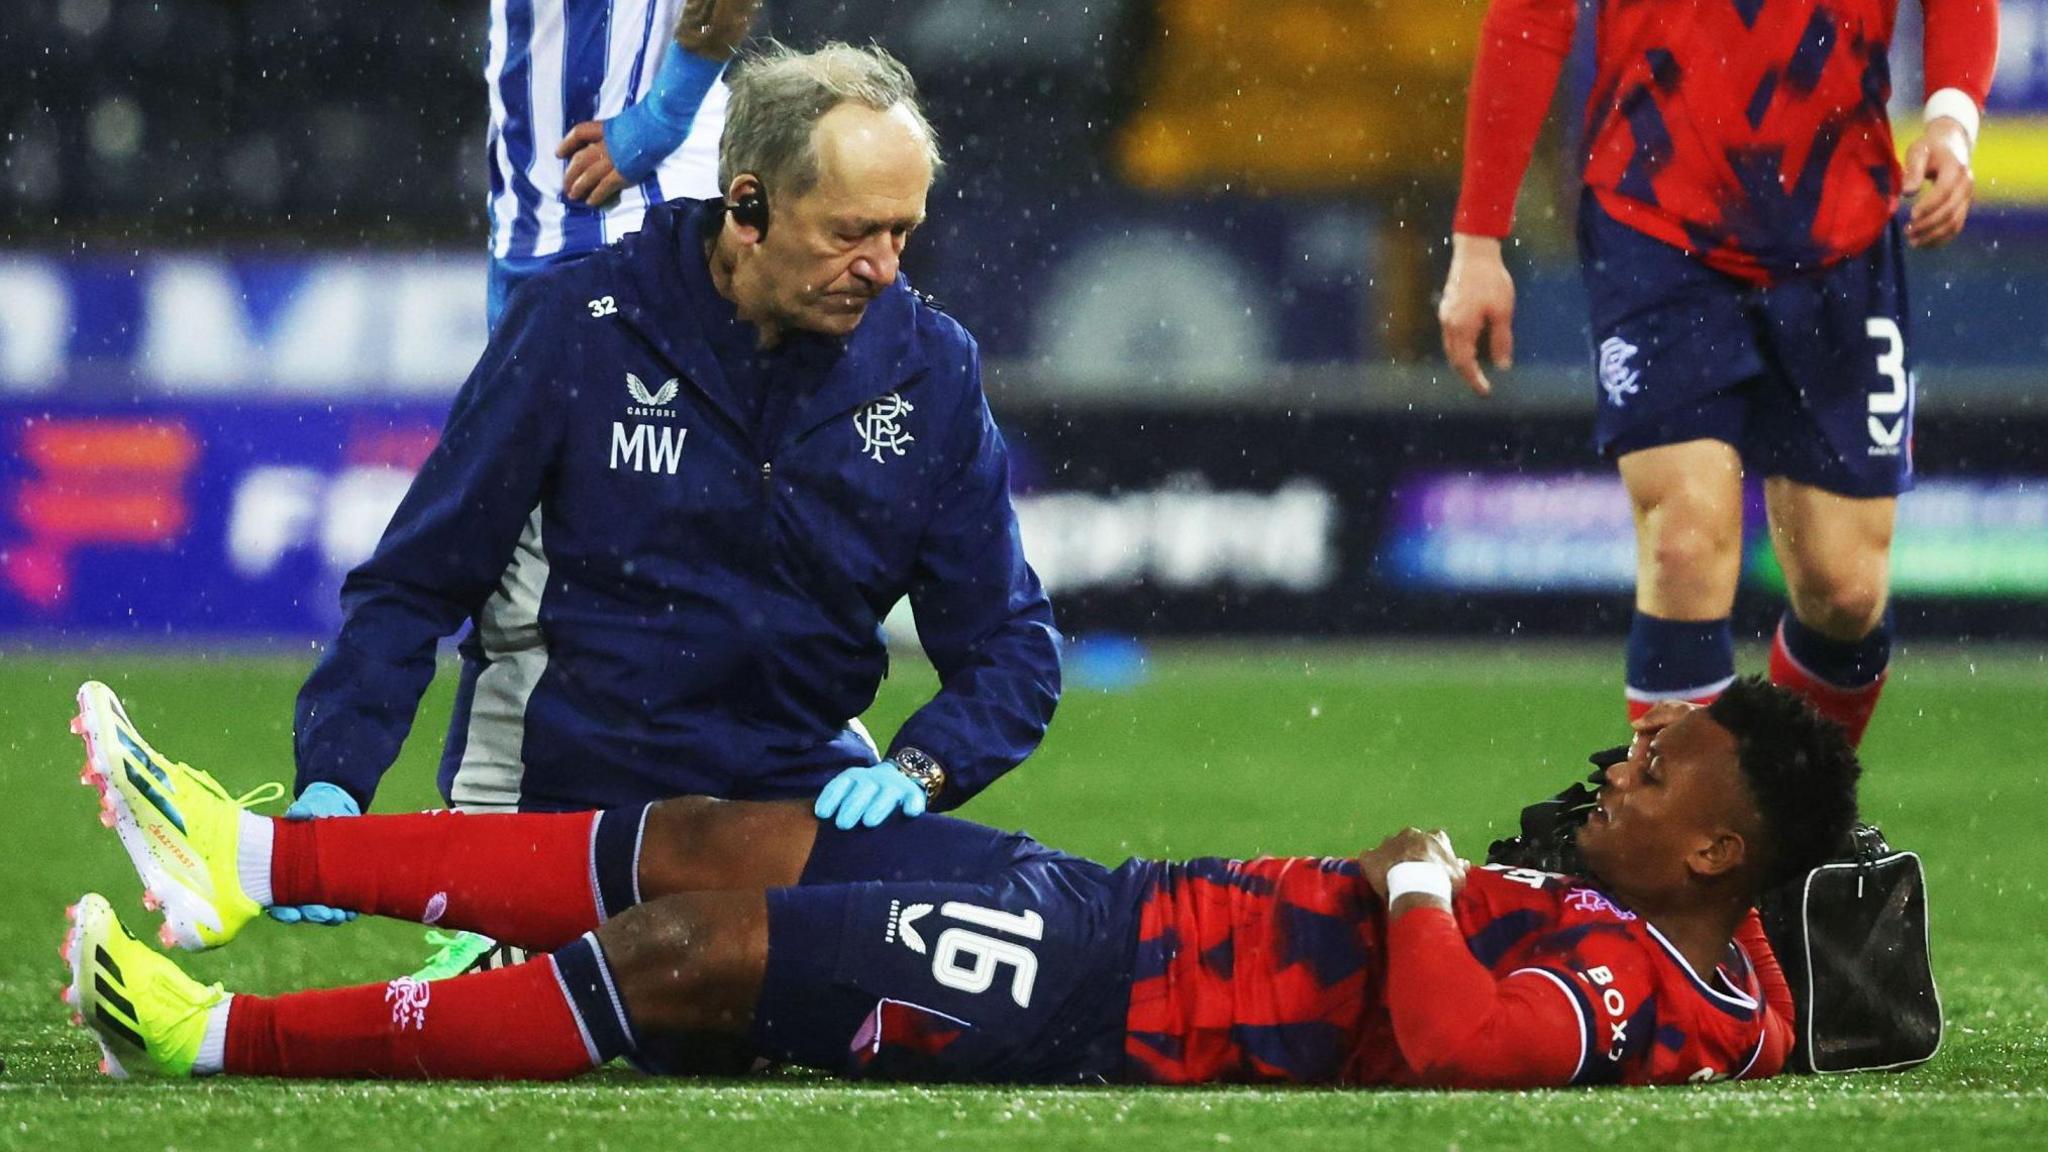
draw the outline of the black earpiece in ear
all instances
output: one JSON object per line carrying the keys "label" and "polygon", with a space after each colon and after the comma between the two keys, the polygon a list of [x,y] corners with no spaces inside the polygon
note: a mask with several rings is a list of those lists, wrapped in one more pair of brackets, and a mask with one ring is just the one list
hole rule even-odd
{"label": "black earpiece in ear", "polygon": [[769,228],[770,218],[769,207],[765,191],[758,186],[743,194],[728,207],[733,221],[754,228],[764,240]]}

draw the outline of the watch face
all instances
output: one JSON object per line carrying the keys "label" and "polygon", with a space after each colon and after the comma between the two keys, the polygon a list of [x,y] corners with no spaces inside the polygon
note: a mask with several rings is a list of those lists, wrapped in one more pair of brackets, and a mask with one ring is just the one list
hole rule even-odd
{"label": "watch face", "polygon": [[895,759],[899,769],[922,785],[929,799],[935,799],[944,784],[944,772],[931,757],[917,749],[903,749],[896,754]]}

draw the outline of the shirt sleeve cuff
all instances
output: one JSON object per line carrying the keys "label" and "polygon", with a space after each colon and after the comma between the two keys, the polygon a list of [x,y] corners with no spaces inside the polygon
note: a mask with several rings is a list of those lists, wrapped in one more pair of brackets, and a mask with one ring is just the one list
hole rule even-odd
{"label": "shirt sleeve cuff", "polygon": [[1928,96],[1924,110],[1924,120],[1928,122],[1944,117],[1955,119],[1963,128],[1970,147],[1974,149],[1978,137],[1981,121],[1981,112],[1974,99],[1960,89],[1954,88],[1943,88]]}

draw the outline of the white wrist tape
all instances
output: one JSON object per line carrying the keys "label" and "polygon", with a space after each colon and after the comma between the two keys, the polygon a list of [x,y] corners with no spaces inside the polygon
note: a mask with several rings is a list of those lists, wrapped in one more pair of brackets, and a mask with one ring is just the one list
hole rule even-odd
{"label": "white wrist tape", "polygon": [[1924,120],[1930,123],[1937,118],[1946,117],[1956,120],[1963,128],[1970,147],[1974,150],[1980,127],[1981,113],[1974,100],[1960,89],[1943,88],[1928,96],[1924,109]]}
{"label": "white wrist tape", "polygon": [[1452,897],[1452,885],[1448,870],[1441,864],[1431,861],[1405,861],[1391,866],[1387,874],[1389,908],[1403,896],[1413,894],[1432,896],[1449,903]]}

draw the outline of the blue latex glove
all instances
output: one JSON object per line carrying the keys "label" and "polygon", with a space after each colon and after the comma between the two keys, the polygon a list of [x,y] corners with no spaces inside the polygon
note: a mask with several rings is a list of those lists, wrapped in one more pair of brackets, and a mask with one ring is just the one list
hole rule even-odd
{"label": "blue latex glove", "polygon": [[603,123],[603,136],[614,169],[630,185],[652,176],[659,164],[685,142],[701,105],[724,69],[724,63],[696,55],[672,41],[668,46],[647,96]]}
{"label": "blue latex glove", "polygon": [[900,771],[893,761],[886,760],[874,765],[849,768],[831,780],[821,793],[814,807],[815,815],[822,820],[831,820],[840,830],[850,830],[858,824],[877,827],[896,813],[915,818],[926,811],[927,799],[923,786]]}
{"label": "blue latex glove", "polygon": [[[286,819],[298,820],[361,815],[356,800],[345,791],[332,783],[317,782],[308,786],[282,816]],[[278,922],[329,925],[345,923],[358,917],[356,912],[319,905],[269,907],[268,914]]]}

